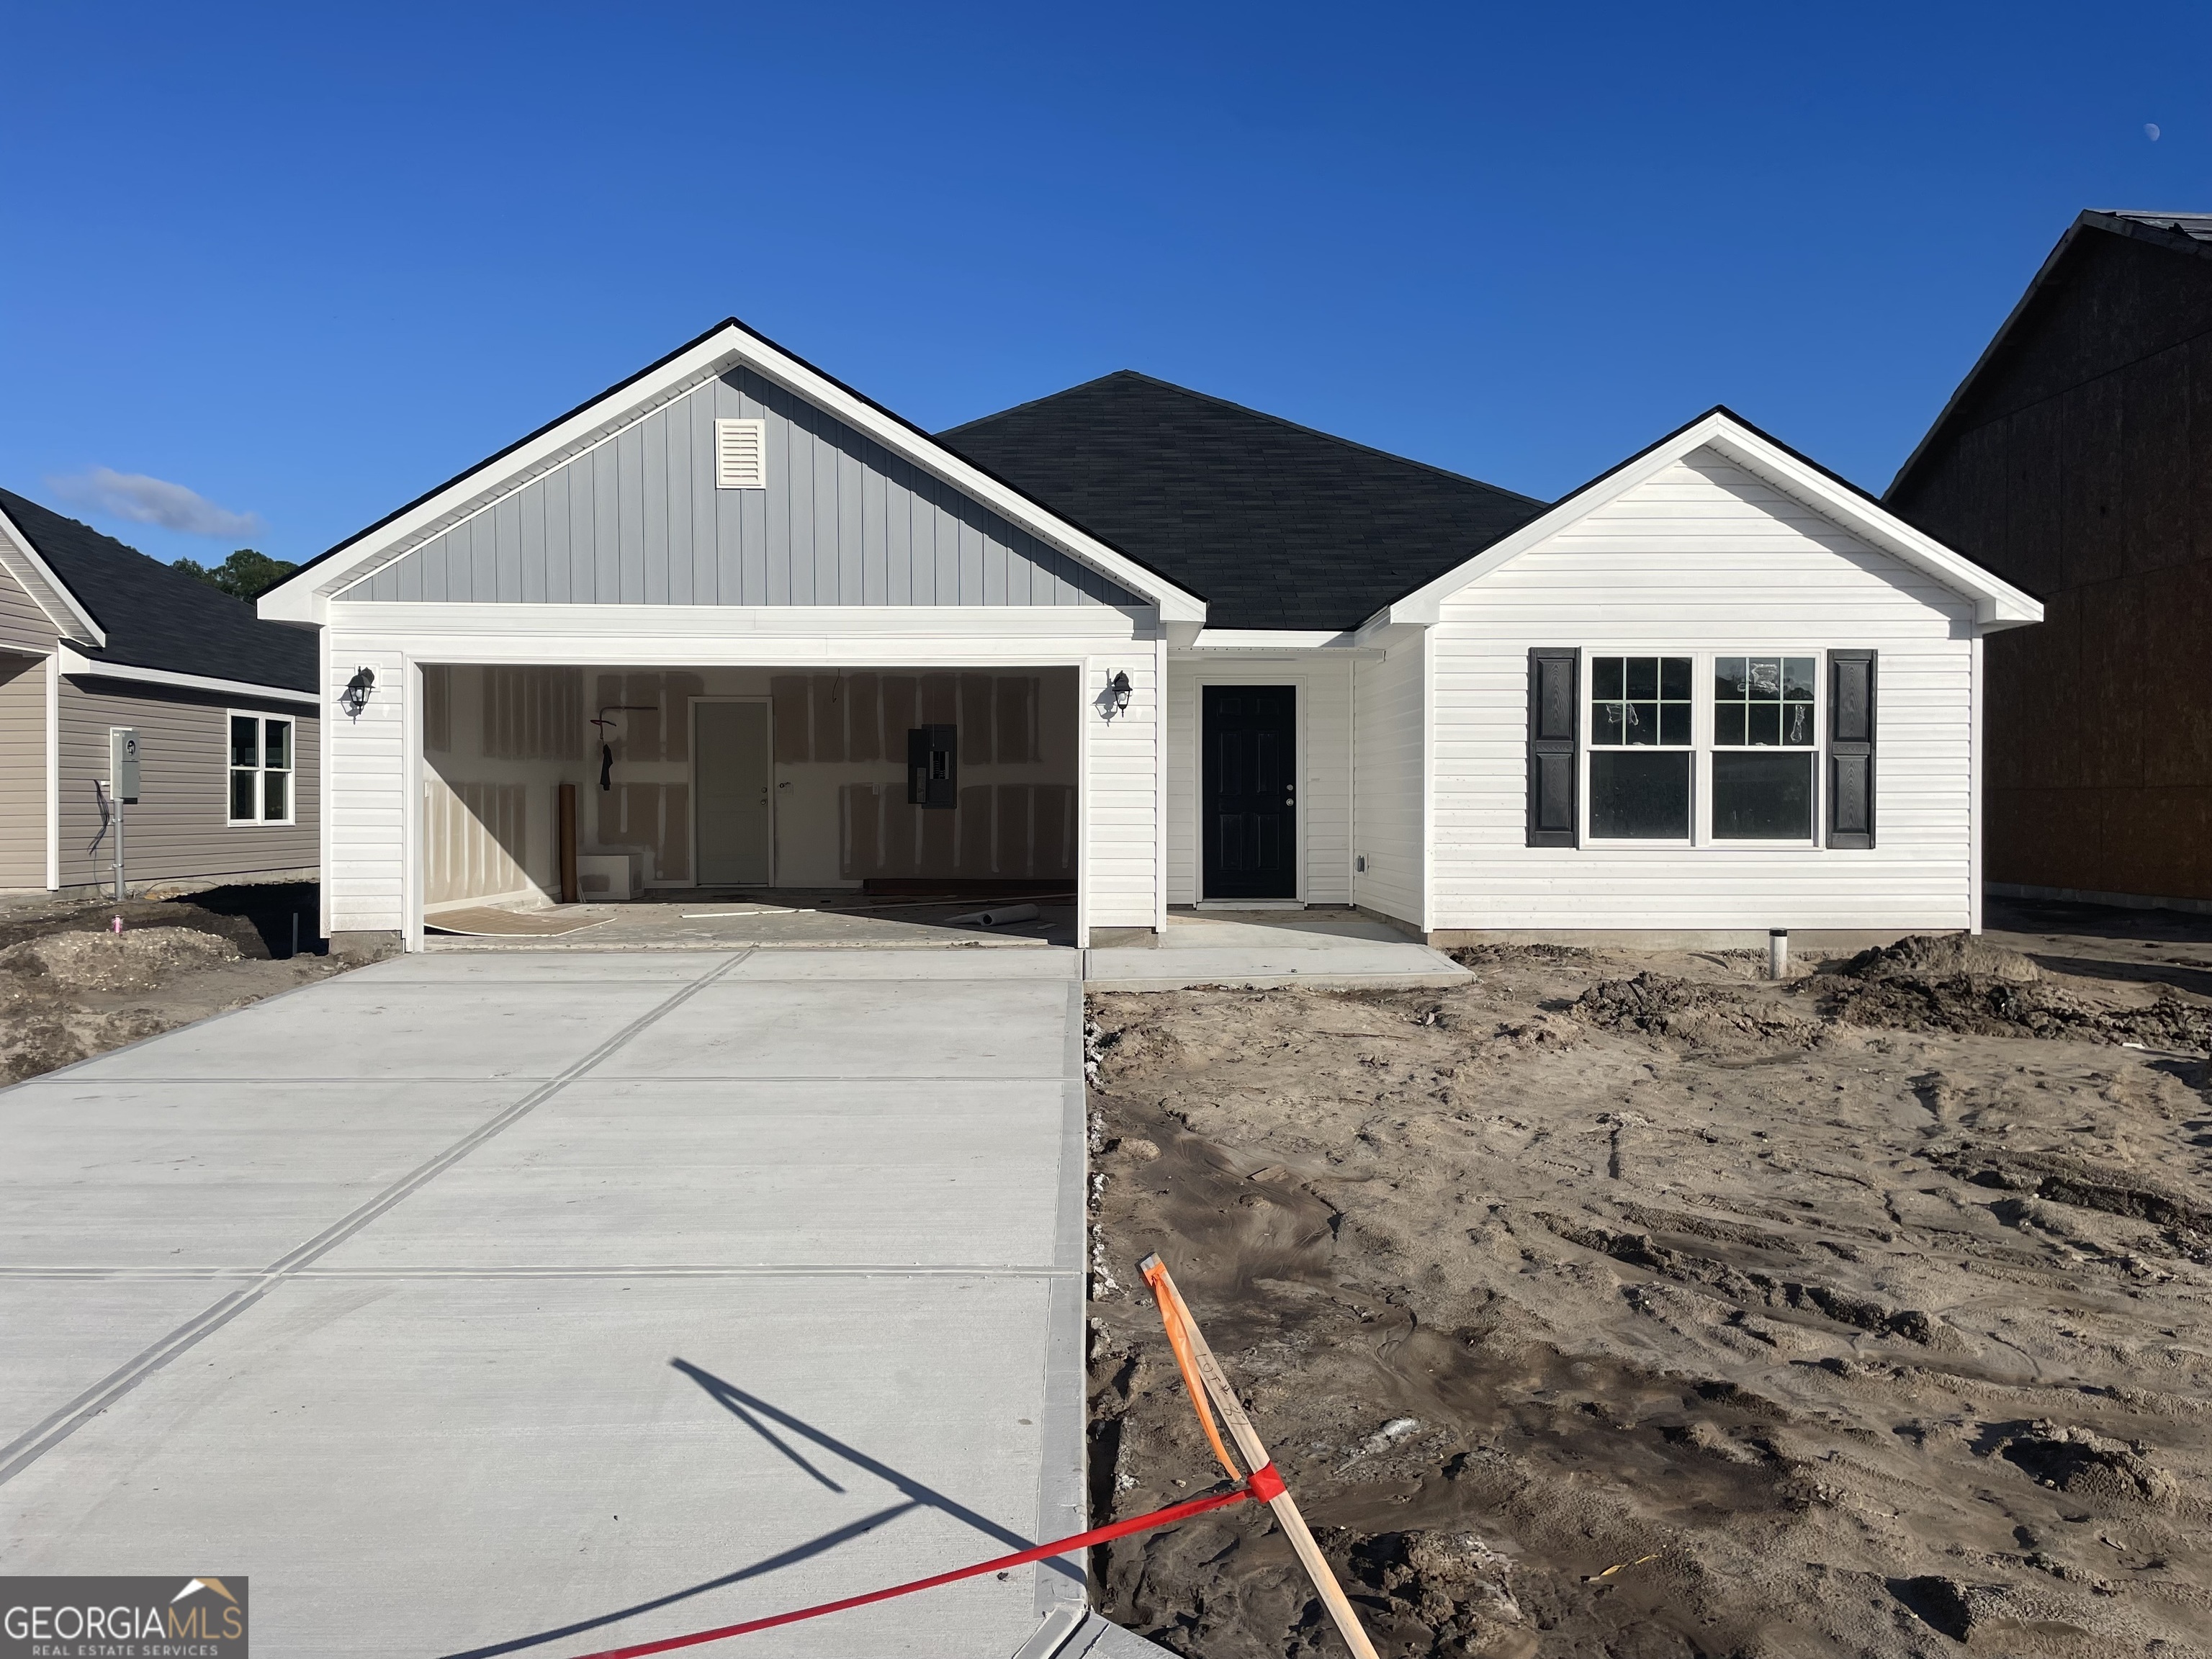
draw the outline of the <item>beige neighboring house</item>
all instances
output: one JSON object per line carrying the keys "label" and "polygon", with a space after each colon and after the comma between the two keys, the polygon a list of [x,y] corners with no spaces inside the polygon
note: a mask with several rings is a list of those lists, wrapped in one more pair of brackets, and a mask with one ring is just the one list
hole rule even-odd
{"label": "beige neighboring house", "polygon": [[257,619],[252,607],[89,528],[0,489],[0,766],[11,786],[0,794],[0,891],[94,891],[113,880],[113,836],[106,823],[111,728],[136,730],[140,747],[140,799],[125,808],[126,878],[132,889],[173,879],[313,878],[318,866],[319,726],[314,639]]}

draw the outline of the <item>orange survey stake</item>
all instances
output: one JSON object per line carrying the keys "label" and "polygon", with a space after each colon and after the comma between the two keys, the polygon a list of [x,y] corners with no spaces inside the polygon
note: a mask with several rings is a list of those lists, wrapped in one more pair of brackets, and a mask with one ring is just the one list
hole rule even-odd
{"label": "orange survey stake", "polygon": [[[1267,1452],[1181,1297],[1163,1260],[1155,1253],[1140,1263],[1140,1271],[1154,1296],[1186,1386],[1213,1449],[1233,1480],[1242,1481],[1251,1495],[1266,1502],[1285,1534],[1355,1659],[1379,1659],[1372,1644],[1271,1461]],[[1208,1406],[1209,1396],[1250,1471],[1241,1473],[1228,1455]]]}

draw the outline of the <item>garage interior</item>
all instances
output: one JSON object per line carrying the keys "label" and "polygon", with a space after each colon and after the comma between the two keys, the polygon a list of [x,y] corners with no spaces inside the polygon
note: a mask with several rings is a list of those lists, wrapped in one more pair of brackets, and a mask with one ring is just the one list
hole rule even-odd
{"label": "garage interior", "polygon": [[857,895],[1073,900],[1078,872],[1079,678],[1073,666],[987,669],[640,668],[452,665],[423,667],[422,912],[426,923],[469,907],[637,904],[738,892],[793,899]]}

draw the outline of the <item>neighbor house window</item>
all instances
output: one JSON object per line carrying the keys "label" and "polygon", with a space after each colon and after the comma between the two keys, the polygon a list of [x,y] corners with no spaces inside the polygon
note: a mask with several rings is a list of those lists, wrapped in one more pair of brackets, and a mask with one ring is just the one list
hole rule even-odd
{"label": "neighbor house window", "polygon": [[1590,657],[1589,836],[1596,840],[1687,841],[1691,833],[1693,720],[1693,659],[1686,656],[1599,656]]}
{"label": "neighbor house window", "polygon": [[293,818],[294,720],[254,714],[229,714],[229,822],[291,823]]}
{"label": "neighbor house window", "polygon": [[1809,841],[1814,830],[1814,750],[1818,741],[1817,658],[1780,654],[1715,657],[1713,663],[1712,835],[1716,841]]}

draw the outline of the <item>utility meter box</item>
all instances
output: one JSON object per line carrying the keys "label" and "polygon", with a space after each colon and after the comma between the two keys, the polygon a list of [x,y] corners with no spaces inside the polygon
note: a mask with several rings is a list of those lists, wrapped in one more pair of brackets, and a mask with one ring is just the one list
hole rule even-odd
{"label": "utility meter box", "polygon": [[949,723],[910,728],[908,737],[909,804],[925,807],[950,809],[957,807],[957,726]]}
{"label": "utility meter box", "polygon": [[136,728],[110,727],[110,793],[112,799],[125,804],[137,804],[140,797],[140,757],[139,734]]}

